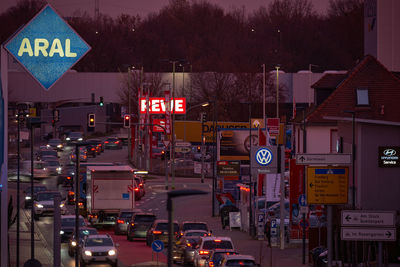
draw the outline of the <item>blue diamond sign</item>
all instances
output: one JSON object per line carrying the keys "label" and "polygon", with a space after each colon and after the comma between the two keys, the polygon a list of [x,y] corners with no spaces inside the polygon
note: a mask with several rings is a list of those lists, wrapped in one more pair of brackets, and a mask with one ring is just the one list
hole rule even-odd
{"label": "blue diamond sign", "polygon": [[69,69],[85,55],[90,50],[90,46],[72,29],[50,5],[46,5],[33,19],[5,44],[5,48],[13,55],[15,59],[21,63],[24,67],[42,86],[46,91]]}

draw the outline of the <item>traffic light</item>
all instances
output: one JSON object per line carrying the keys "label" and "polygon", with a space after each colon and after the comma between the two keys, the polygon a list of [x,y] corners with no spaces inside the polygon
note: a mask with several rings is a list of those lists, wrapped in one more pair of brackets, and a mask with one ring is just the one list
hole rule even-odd
{"label": "traffic light", "polygon": [[88,114],[88,127],[95,127],[95,114]]}
{"label": "traffic light", "polygon": [[99,106],[102,107],[104,106],[104,101],[102,95],[100,98]]}
{"label": "traffic light", "polygon": [[130,128],[130,115],[124,115],[124,120],[123,124],[124,128]]}
{"label": "traffic light", "polygon": [[205,123],[207,120],[207,114],[205,112],[201,112],[203,113],[200,113],[201,119],[201,123]]}
{"label": "traffic light", "polygon": [[201,146],[197,146],[197,152],[200,153],[201,151]]}
{"label": "traffic light", "polygon": [[161,153],[161,160],[165,160],[165,152],[164,149]]}

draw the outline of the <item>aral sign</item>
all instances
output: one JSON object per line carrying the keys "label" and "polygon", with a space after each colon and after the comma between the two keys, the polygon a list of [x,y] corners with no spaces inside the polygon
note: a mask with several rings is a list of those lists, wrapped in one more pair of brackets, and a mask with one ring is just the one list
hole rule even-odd
{"label": "aral sign", "polygon": [[[157,98],[151,97],[153,98],[149,98],[149,105],[147,108],[146,98],[141,98],[140,101],[140,113],[144,114],[147,113],[147,109],[148,107],[149,114],[165,114],[168,107],[166,104],[165,98]],[[185,114],[186,112],[186,99],[184,98],[173,98],[175,99],[171,99],[170,104],[171,113],[180,114]]]}
{"label": "aral sign", "polygon": [[46,91],[69,69],[78,61],[90,50],[90,46],[60,17],[50,5],[46,5],[36,16],[11,39],[5,44],[5,48],[40,84]]}

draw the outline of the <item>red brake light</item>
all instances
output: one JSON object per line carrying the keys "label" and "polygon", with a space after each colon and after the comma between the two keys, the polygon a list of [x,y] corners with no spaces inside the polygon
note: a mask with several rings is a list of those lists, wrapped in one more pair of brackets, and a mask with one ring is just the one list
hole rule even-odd
{"label": "red brake light", "polygon": [[154,229],[153,234],[161,234],[163,232],[155,230]]}
{"label": "red brake light", "polygon": [[110,143],[107,141],[103,142],[106,143]]}
{"label": "red brake light", "polygon": [[201,255],[208,255],[209,253],[209,251],[205,250],[200,250],[199,253]]}
{"label": "red brake light", "polygon": [[134,191],[139,191],[139,189],[140,188],[136,187],[135,186]]}
{"label": "red brake light", "polygon": [[115,141],[116,144],[119,144],[119,141]]}
{"label": "red brake light", "polygon": [[68,194],[69,195],[73,195],[76,194],[72,191],[69,191]]}
{"label": "red brake light", "polygon": [[84,203],[80,202],[79,201],[78,206],[83,206],[83,204]]}
{"label": "red brake light", "polygon": [[72,178],[69,176],[68,175],[67,180],[70,180]]}
{"label": "red brake light", "polygon": [[117,222],[119,224],[123,224],[125,222],[122,220],[118,219]]}
{"label": "red brake light", "polygon": [[192,246],[191,243],[187,243],[187,247],[191,247]]}
{"label": "red brake light", "polygon": [[131,226],[134,226],[136,224],[132,223],[131,222]]}
{"label": "red brake light", "polygon": [[221,242],[221,240],[214,240],[214,242]]}

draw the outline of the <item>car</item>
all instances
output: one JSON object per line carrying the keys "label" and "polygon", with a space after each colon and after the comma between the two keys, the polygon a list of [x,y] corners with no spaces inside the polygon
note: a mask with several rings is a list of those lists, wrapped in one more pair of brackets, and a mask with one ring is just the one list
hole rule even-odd
{"label": "car", "polygon": [[[79,161],[82,162],[86,162],[87,160],[87,151],[86,147],[82,146],[80,146],[79,149]],[[70,152],[70,160],[71,162],[75,162],[75,157],[76,157],[75,153],[75,149]]]}
{"label": "car", "polygon": [[149,229],[156,219],[156,215],[152,213],[146,213],[140,212],[142,213],[137,213],[133,215],[133,216],[129,222],[127,230],[127,240],[132,241],[138,238],[142,238],[142,239],[146,238],[148,229]]}
{"label": "car", "polygon": [[90,157],[94,158],[99,154],[99,150],[97,146],[97,144],[87,144],[86,146],[87,156],[92,156]]}
{"label": "car", "polygon": [[[80,227],[79,230],[79,244],[81,247],[85,236],[90,235],[96,235],[98,234],[97,229],[89,227]],[[72,257],[75,253],[75,252],[77,245],[75,234],[75,232],[73,232],[73,234],[70,239],[68,243],[68,255]]]}
{"label": "car", "polygon": [[49,148],[51,148],[58,151],[62,151],[64,147],[62,141],[59,139],[50,139],[47,144],[46,146]]}
{"label": "car", "polygon": [[153,147],[152,146],[151,154],[152,158],[157,159],[161,159],[162,151],[163,153],[163,148]]}
{"label": "car", "polygon": [[24,191],[25,196],[24,199],[24,208],[26,209],[31,207],[33,202],[33,198],[35,197],[36,193],[43,191],[47,191],[47,187],[44,185],[34,185],[33,188],[33,196],[31,195],[31,191],[32,187],[27,187]]}
{"label": "car", "polygon": [[201,237],[208,236],[209,232],[205,230],[186,230],[180,238],[175,244],[172,252],[173,256],[173,260],[176,262],[178,261],[184,264],[184,265],[191,264],[193,263],[194,257],[194,252],[196,247],[199,242]]}
{"label": "car", "polygon": [[117,247],[119,247],[119,244],[114,244],[114,243],[110,235],[106,234],[99,234],[95,235],[89,235],[85,236],[82,243],[80,267],[84,267],[89,264],[96,263],[107,263],[114,267],[118,267],[117,251]]}
{"label": "car", "polygon": [[208,260],[206,260],[205,267],[220,267],[221,264],[224,257],[224,255],[235,255],[240,254],[231,249],[215,249],[210,252],[210,254]]}
{"label": "car", "polygon": [[66,137],[65,139],[67,143],[67,145],[72,145],[83,141],[83,133],[81,132],[69,132]]}
{"label": "car", "polygon": [[101,154],[101,152],[104,152],[104,142],[102,140],[98,139],[89,139],[86,142],[91,144],[95,144],[97,148],[96,151],[99,153],[97,154]]}
{"label": "car", "polygon": [[[61,242],[68,242],[69,240],[72,236],[74,231],[75,231],[76,221],[76,216],[74,215],[62,215],[61,218],[61,228],[60,230]],[[86,222],[82,216],[79,216],[79,227],[86,227],[87,223]]]}
{"label": "car", "polygon": [[55,150],[46,148],[44,149],[39,150],[36,154],[37,158],[37,160],[43,160],[41,159],[45,156],[53,156],[57,158],[58,158],[58,152]]}
{"label": "car", "polygon": [[136,200],[140,200],[145,194],[145,190],[143,184],[142,184],[140,179],[136,177],[135,179],[136,183],[135,192],[135,198]]}
{"label": "car", "polygon": [[194,260],[193,262],[195,267],[204,267],[206,261],[209,257],[210,251],[216,249],[231,249],[235,250],[233,243],[230,237],[222,237],[208,236],[206,237],[201,237],[201,239],[194,253]]}
{"label": "car", "polygon": [[[34,218],[35,220],[39,220],[40,216],[48,215],[48,214],[52,215],[54,212],[54,197],[57,195],[62,199],[61,196],[60,192],[56,191],[42,191],[37,193],[34,199],[33,206],[34,204]],[[66,214],[66,209],[64,201],[62,200],[61,199],[60,206],[60,210],[61,214]]]}
{"label": "car", "polygon": [[[146,244],[147,246],[151,246],[152,242],[155,240],[161,240],[166,246],[168,243],[168,220],[159,219],[154,221],[152,225],[148,230],[146,236]],[[177,238],[179,229],[179,225],[177,221],[174,221],[173,226],[174,231],[173,236],[173,242],[175,242]]]}
{"label": "car", "polygon": [[121,234],[125,234],[127,233],[128,225],[133,215],[141,211],[140,209],[136,209],[134,210],[121,210],[118,216],[115,220],[116,220],[114,227],[114,234],[116,235]]}
{"label": "car", "polygon": [[45,166],[49,171],[51,176],[52,175],[58,175],[62,173],[62,168],[58,160],[47,160],[49,161],[45,161]]}
{"label": "car", "polygon": [[[44,178],[48,178],[50,176],[50,172],[49,171],[46,167],[45,164],[47,164],[43,161],[36,161],[36,159],[33,163],[33,168],[34,178],[36,179],[40,178],[40,179]],[[27,160],[22,162],[22,167],[20,171],[20,175],[29,176],[31,176],[31,166],[32,162],[29,160]]]}
{"label": "car", "polygon": [[104,143],[105,149],[122,149],[122,143],[120,139],[116,137],[110,137],[106,139]]}
{"label": "car", "polygon": [[259,265],[255,263],[255,261],[254,257],[250,255],[238,254],[229,254],[225,255],[224,256],[221,262],[220,267],[236,266],[245,267],[256,267]]}
{"label": "car", "polygon": [[180,225],[180,235],[182,236],[185,231],[192,230],[203,230],[207,232],[209,236],[211,233],[208,226],[206,222],[187,221],[183,221]]}

